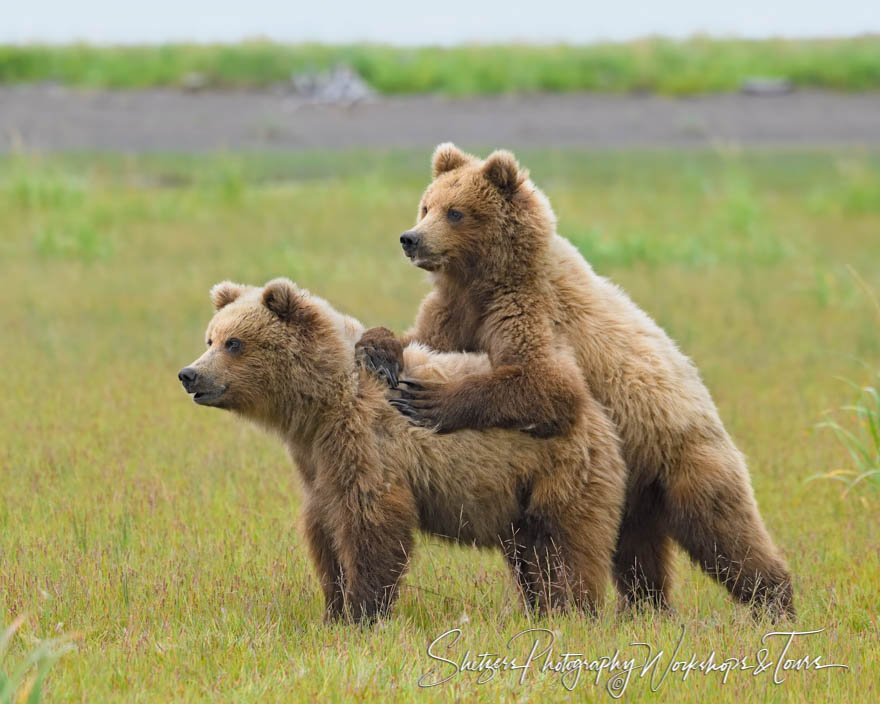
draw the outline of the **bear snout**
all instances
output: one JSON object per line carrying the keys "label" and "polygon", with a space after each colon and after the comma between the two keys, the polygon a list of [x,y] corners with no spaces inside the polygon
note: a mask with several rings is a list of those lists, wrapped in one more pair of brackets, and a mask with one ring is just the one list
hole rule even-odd
{"label": "bear snout", "polygon": [[178,379],[180,380],[187,392],[191,392],[193,387],[198,379],[198,372],[192,367],[185,367],[178,374]]}
{"label": "bear snout", "polygon": [[418,249],[421,243],[421,235],[417,232],[412,230],[403,233],[400,237],[400,241],[404,251],[407,256],[412,257]]}

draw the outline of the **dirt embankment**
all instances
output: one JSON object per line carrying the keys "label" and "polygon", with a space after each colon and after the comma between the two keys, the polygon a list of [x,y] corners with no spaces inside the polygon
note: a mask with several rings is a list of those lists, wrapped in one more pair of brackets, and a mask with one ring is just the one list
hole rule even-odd
{"label": "dirt embankment", "polygon": [[683,99],[648,96],[570,95],[520,96],[457,100],[426,96],[382,98],[346,106],[313,104],[282,94],[269,92],[189,93],[170,91],[113,92],[76,90],[52,86],[0,86],[0,152],[18,148],[37,151],[97,150],[124,151],[293,150],[368,147],[430,147],[448,138],[468,145],[526,147],[634,148],[639,147],[698,147],[721,143],[764,146],[880,145],[880,94],[842,95],[814,92],[799,92],[772,96],[722,95]]}

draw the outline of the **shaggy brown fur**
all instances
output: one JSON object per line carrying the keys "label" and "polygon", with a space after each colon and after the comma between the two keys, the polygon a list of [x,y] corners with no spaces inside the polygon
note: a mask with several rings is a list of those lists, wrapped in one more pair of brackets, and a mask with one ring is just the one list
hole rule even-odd
{"label": "shaggy brown fur", "polygon": [[[614,429],[598,403],[583,403],[568,436],[547,440],[499,429],[442,436],[412,425],[387,403],[388,389],[355,362],[354,344],[363,334],[363,326],[286,280],[274,280],[263,289],[220,283],[212,291],[217,312],[207,329],[208,351],[178,375],[197,403],[233,410],[280,433],[299,471],[305,488],[304,533],[324,594],[328,618],[344,615],[368,621],[388,611],[412,553],[414,528],[463,543],[502,549],[528,605],[542,610],[573,605],[593,612],[609,579],[625,488],[625,468]],[[453,382],[466,375],[489,373],[486,355],[441,354],[414,343],[402,351],[404,373],[425,382]]]}
{"label": "shaggy brown fur", "polygon": [[[413,338],[437,350],[486,352],[493,369],[447,385],[430,385],[402,390],[403,401],[397,405],[415,422],[443,432],[494,427],[526,430],[542,438],[566,433],[587,398],[571,346],[557,335],[546,302],[554,294],[538,263],[546,259],[549,238],[532,234],[553,231],[548,210],[529,206],[535,196],[523,187],[526,177],[509,153],[499,151],[481,164],[451,148],[439,148],[434,161],[435,181],[422,198],[417,226],[403,236],[419,240],[408,252],[418,266],[438,273],[439,291],[424,302]],[[394,378],[402,346],[383,328],[370,330],[359,346],[370,353],[364,359]]]}
{"label": "shaggy brown fur", "polygon": [[575,248],[555,232],[555,217],[548,202],[508,152],[495,152],[484,162],[445,143],[434,154],[434,180],[422,198],[417,226],[400,239],[413,263],[433,273],[435,288],[422,303],[414,328],[400,340],[384,329],[368,330],[359,346],[358,356],[393,377],[401,347],[414,339],[440,351],[486,351],[493,366],[491,374],[472,375],[451,384],[407,389],[398,407],[414,422],[443,429],[501,427],[537,428],[542,435],[564,430],[579,402],[591,395],[604,405],[617,427],[628,469],[627,503],[615,560],[618,589],[629,603],[668,604],[670,540],[678,542],[696,562],[741,601],[769,607],[770,615],[793,614],[791,578],[759,515],[744,460],[727,433],[695,367],[663,331],[616,286],[594,273]]}

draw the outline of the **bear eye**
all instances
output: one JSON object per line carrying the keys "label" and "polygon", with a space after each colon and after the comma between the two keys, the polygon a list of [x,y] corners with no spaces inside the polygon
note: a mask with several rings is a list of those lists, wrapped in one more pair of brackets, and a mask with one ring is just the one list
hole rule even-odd
{"label": "bear eye", "polygon": [[233,354],[238,354],[242,351],[243,344],[241,340],[237,338],[229,338],[225,343],[225,349],[229,352]]}
{"label": "bear eye", "polygon": [[427,214],[428,210],[427,206],[422,206],[421,212],[422,214],[422,216],[425,216]]}
{"label": "bear eye", "polygon": [[447,218],[450,222],[455,223],[460,222],[463,217],[463,213],[458,210],[450,208],[447,212]]}

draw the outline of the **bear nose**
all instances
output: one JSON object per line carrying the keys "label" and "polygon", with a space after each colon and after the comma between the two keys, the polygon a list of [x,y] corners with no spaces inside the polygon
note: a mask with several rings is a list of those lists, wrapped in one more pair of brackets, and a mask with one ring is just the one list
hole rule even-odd
{"label": "bear nose", "polygon": [[410,254],[414,252],[419,245],[421,240],[420,234],[414,231],[408,231],[401,234],[400,241],[405,253]]}
{"label": "bear nose", "polygon": [[194,384],[198,377],[198,374],[194,368],[190,367],[186,367],[178,372],[178,377],[187,391]]}

